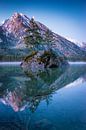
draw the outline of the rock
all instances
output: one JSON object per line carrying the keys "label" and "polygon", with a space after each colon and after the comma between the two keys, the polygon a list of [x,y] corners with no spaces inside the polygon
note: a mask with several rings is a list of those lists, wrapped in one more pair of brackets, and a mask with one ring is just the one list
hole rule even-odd
{"label": "rock", "polygon": [[41,51],[34,51],[31,55],[27,56],[21,64],[21,65],[24,70],[30,72],[28,73],[33,72],[38,72],[36,73],[43,71],[47,68],[52,68],[59,67],[64,64],[68,64],[67,63],[64,57],[63,58],[63,54],[61,58],[61,56],[56,54],[51,50],[46,50],[48,51],[43,50]]}

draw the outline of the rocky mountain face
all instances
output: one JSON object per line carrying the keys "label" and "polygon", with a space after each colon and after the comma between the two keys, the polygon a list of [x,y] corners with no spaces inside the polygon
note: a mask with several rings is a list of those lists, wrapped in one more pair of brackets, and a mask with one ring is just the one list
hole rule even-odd
{"label": "rocky mountain face", "polygon": [[70,38],[66,37],[66,39],[72,42],[84,50],[86,50],[86,42],[81,42],[77,40]]}
{"label": "rocky mountain face", "polygon": [[86,42],[82,42],[82,46],[83,50],[85,50],[86,52]]}
{"label": "rocky mountain face", "polygon": [[[36,47],[37,49],[44,48],[46,50],[47,47],[52,49],[53,51],[57,53],[57,52],[61,55],[63,55],[70,60],[86,60],[86,53],[83,49],[76,45],[72,42],[61,36],[57,34],[56,34],[46,27],[46,26],[39,22],[29,18],[25,15],[17,13],[14,13],[14,14],[11,18],[6,20],[2,26],[0,28],[0,60],[4,60],[2,59],[8,60],[10,56],[11,57],[10,60],[20,60],[24,57],[29,53],[29,44],[31,48],[31,46],[34,46],[29,43],[32,39],[31,38],[33,37],[33,41],[37,39],[41,43]],[[25,38],[29,36],[28,46],[28,48],[25,40]],[[38,32],[33,33],[33,29],[34,31],[36,26],[38,30]],[[41,44],[42,41],[42,46]]]}
{"label": "rocky mountain face", "polygon": [[84,50],[86,51],[86,43],[84,42],[79,43],[81,44],[77,43],[74,44],[76,44]]}

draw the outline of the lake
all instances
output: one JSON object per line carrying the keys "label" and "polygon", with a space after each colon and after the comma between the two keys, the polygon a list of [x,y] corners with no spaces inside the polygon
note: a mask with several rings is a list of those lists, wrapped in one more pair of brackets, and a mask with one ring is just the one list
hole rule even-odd
{"label": "lake", "polygon": [[23,71],[19,65],[20,64],[0,64],[0,130],[86,130],[86,64],[75,64],[71,63],[69,67],[56,69],[50,69],[37,75],[28,75],[28,73]]}

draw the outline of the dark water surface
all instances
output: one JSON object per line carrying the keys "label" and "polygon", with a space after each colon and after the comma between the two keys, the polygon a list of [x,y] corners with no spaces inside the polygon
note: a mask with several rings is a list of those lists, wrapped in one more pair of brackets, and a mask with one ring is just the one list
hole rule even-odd
{"label": "dark water surface", "polygon": [[29,75],[24,73],[20,67],[21,66],[15,65],[0,65],[0,130],[86,130],[86,65],[84,64],[78,64],[73,65],[70,65],[70,67],[63,69],[65,68],[47,70],[44,72],[38,75]]}

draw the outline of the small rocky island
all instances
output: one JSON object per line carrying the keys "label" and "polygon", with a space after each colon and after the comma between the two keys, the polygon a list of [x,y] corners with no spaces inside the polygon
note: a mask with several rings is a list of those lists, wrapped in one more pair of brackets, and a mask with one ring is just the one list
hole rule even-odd
{"label": "small rocky island", "polygon": [[31,73],[34,72],[36,73],[44,71],[46,68],[51,68],[60,67],[64,65],[67,65],[68,64],[67,61],[66,61],[64,56],[62,56],[55,54],[52,50],[49,50],[45,51],[36,51],[31,54],[32,55],[27,56],[21,64],[22,68],[26,71],[30,73],[31,71]]}

